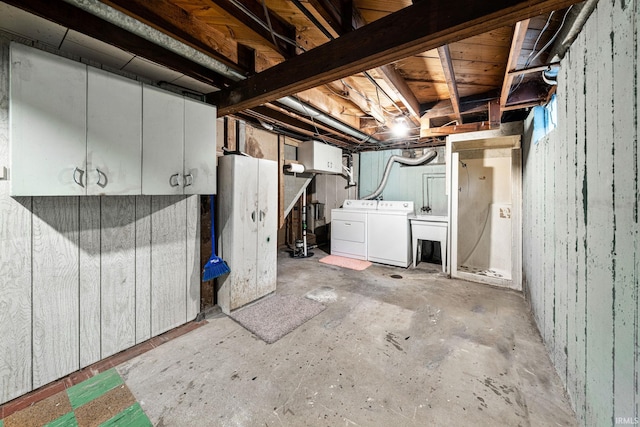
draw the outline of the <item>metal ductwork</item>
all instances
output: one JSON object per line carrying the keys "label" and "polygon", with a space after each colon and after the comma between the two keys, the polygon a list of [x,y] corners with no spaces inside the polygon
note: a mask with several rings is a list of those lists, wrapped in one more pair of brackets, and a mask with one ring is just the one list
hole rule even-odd
{"label": "metal ductwork", "polygon": [[566,23],[559,33],[556,41],[549,52],[549,62],[552,63],[564,58],[567,51],[582,29],[587,20],[597,5],[597,0],[587,0],[582,3],[574,5],[569,13]]}
{"label": "metal ductwork", "polygon": [[305,116],[307,116],[324,124],[344,133],[366,142],[375,143],[380,143],[380,141],[365,133],[346,125],[323,112],[291,96],[289,96],[276,100],[281,104]]}
{"label": "metal ductwork", "polygon": [[388,159],[382,179],[377,189],[372,193],[361,198],[363,200],[369,200],[374,199],[380,195],[384,189],[387,183],[392,167],[395,162],[411,166],[417,166],[434,160],[437,156],[437,152],[434,150],[430,150],[419,158],[409,158],[397,155],[393,155]]}

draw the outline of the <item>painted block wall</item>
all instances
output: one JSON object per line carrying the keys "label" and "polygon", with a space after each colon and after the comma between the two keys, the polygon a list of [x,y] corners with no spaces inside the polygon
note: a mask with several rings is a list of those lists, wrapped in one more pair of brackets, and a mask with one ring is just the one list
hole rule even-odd
{"label": "painted block wall", "polygon": [[536,321],[552,360],[568,391],[580,424],[594,426],[638,424],[639,411],[640,343],[638,283],[640,275],[640,252],[638,217],[639,204],[638,107],[638,27],[640,8],[636,1],[601,0],[562,62],[558,82],[558,127],[536,144],[531,142],[532,118],[527,121],[524,141],[523,222],[523,283]]}
{"label": "painted block wall", "polygon": [[[10,180],[0,179],[0,404],[12,399],[104,358],[194,319],[199,310],[200,286],[200,251],[199,196],[57,197],[9,197]],[[10,165],[9,116],[9,37],[0,33],[0,172]]]}
{"label": "painted block wall", "polygon": [[[413,166],[402,165],[396,162],[393,166],[386,186],[382,193],[382,199],[387,200],[414,201],[417,214],[422,207],[427,206],[425,185],[427,175],[442,175],[440,194],[436,199],[446,199],[445,190],[445,184],[444,147],[437,147],[438,157],[427,165]],[[359,191],[359,197],[363,197],[374,192],[377,188],[382,178],[388,159],[394,155],[402,156],[402,150],[366,151],[360,154]],[[431,214],[447,215],[446,211]]]}

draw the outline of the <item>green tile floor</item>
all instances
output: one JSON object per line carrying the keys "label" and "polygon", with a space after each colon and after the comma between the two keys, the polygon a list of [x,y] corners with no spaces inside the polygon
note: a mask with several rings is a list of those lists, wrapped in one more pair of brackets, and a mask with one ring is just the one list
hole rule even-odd
{"label": "green tile floor", "polygon": [[46,426],[51,427],[99,427],[122,426],[141,427],[152,426],[150,421],[115,369],[110,369],[68,389],[13,414],[0,421],[0,427]]}

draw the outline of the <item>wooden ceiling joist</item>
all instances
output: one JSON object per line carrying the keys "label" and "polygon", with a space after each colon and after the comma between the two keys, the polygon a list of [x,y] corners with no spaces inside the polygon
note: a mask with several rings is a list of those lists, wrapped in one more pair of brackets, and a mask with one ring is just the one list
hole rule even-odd
{"label": "wooden ceiling joist", "polygon": [[[486,111],[488,107],[487,103],[498,98],[498,94],[494,91],[484,93],[460,98],[460,106],[461,114],[471,114]],[[423,118],[434,118],[452,116],[454,112],[451,101],[448,99],[428,104],[421,105],[421,110],[424,111]]]}
{"label": "wooden ceiling joist", "polygon": [[211,0],[211,2],[219,7],[231,16],[255,32],[286,58],[291,57],[295,55],[295,45],[288,42],[276,36],[280,35],[295,43],[297,29],[268,8],[265,16],[265,9],[260,1],[252,0]]}
{"label": "wooden ceiling joist", "polygon": [[550,70],[551,68],[555,66],[559,66],[560,64],[559,62],[555,62],[548,65],[542,65],[538,66],[530,67],[524,69],[508,71],[508,74],[513,77],[519,76],[520,75],[527,74],[544,71]]}
{"label": "wooden ceiling joist", "polygon": [[332,28],[339,34],[343,34],[352,30],[352,18],[353,4],[352,0],[309,0],[309,2],[313,7]]}
{"label": "wooden ceiling joist", "polygon": [[488,121],[486,122],[471,123],[459,125],[444,126],[427,129],[422,129],[420,136],[421,138],[428,137],[436,137],[462,133],[496,129],[500,127],[499,123],[495,124]]}
{"label": "wooden ceiling joist", "polygon": [[436,0],[416,3],[300,55],[291,58],[286,62],[270,68],[213,95],[211,100],[218,105],[218,112],[220,116],[237,112],[285,96],[324,84],[422,52],[450,43],[489,31],[541,14],[566,7],[580,1],[576,0],[497,0],[490,2],[477,2],[469,0]]}
{"label": "wooden ceiling joist", "polygon": [[5,2],[35,15],[39,16],[129,52],[153,61],[170,69],[180,72],[197,80],[218,87],[233,84],[232,80],[224,77],[201,65],[145,39],[62,0],[5,0]]}
{"label": "wooden ceiling joist", "polygon": [[508,98],[510,94],[514,76],[509,72],[516,69],[521,50],[525,41],[528,28],[530,23],[530,19],[526,19],[516,23],[513,36],[506,69],[505,76],[503,82],[500,99],[500,104],[501,108],[505,107],[508,101]]}
{"label": "wooden ceiling joist", "polygon": [[400,74],[393,65],[384,65],[378,68],[384,80],[396,93],[403,105],[406,107],[414,121],[419,121],[420,113],[420,105],[418,100],[415,95],[406,82],[406,81]]}
{"label": "wooden ceiling joist", "polygon": [[438,52],[449,92],[454,118],[459,124],[463,124],[460,106],[460,99],[453,66],[453,63],[448,45],[444,45],[438,48]]}

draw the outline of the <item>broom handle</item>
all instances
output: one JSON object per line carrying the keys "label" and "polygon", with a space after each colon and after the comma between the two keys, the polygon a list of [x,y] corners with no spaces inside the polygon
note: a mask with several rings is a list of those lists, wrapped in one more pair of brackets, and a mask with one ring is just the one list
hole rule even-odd
{"label": "broom handle", "polygon": [[211,236],[212,252],[212,256],[216,255],[215,234],[214,226],[215,222],[214,217],[214,195],[210,195],[210,205],[211,227]]}

